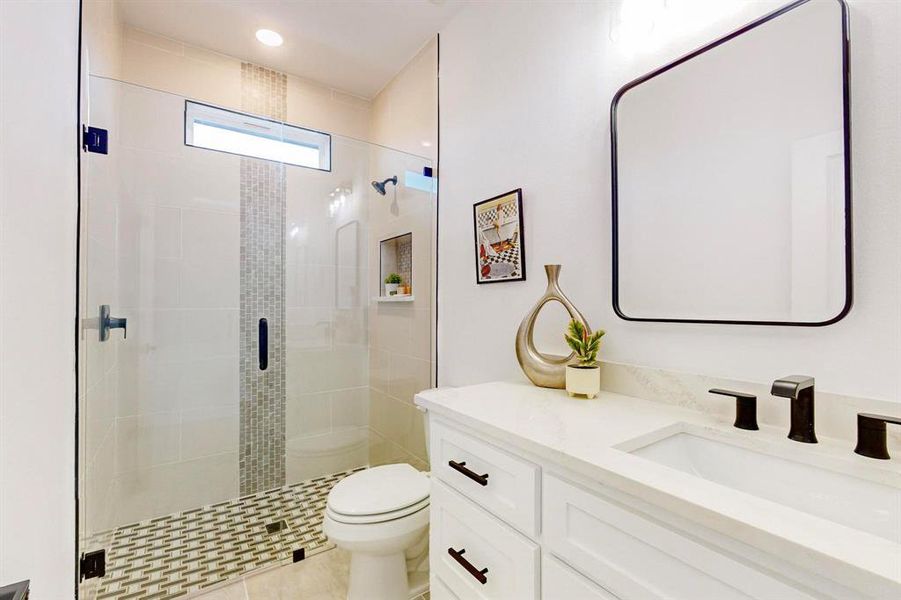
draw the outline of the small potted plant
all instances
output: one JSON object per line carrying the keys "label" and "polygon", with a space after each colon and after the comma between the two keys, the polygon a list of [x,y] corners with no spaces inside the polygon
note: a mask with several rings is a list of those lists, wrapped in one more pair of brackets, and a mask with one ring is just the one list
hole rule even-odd
{"label": "small potted plant", "polygon": [[566,390],[571,397],[577,395],[584,395],[593,400],[600,390],[600,379],[599,364],[596,360],[601,338],[605,333],[602,329],[592,333],[579,321],[571,319],[567,331],[564,335],[565,340],[576,356],[578,362],[566,365]]}
{"label": "small potted plant", "polygon": [[402,283],[402,279],[400,275],[396,273],[390,273],[385,279],[385,292],[387,296],[393,296],[397,295],[398,291],[398,286]]}

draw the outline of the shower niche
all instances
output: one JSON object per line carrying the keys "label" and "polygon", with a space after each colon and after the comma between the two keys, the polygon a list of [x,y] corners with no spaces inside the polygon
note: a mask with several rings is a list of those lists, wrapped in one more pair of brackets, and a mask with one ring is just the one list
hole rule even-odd
{"label": "shower niche", "polygon": [[412,231],[398,236],[379,241],[380,273],[378,302],[413,302],[412,258],[413,242]]}

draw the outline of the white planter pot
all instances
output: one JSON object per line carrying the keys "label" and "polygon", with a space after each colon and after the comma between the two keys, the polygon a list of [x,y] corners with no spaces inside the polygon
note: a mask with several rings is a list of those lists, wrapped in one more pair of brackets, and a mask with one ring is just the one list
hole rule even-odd
{"label": "white planter pot", "polygon": [[583,395],[590,399],[594,399],[600,390],[600,371],[599,366],[589,367],[580,367],[576,365],[566,365],[566,389],[569,396]]}
{"label": "white planter pot", "polygon": [[387,296],[393,296],[398,294],[398,288],[399,284],[395,284],[385,283],[385,291]]}

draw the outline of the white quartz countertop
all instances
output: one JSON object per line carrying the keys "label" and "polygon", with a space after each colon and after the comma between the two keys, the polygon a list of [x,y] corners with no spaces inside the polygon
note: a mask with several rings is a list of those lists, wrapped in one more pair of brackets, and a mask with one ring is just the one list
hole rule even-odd
{"label": "white quartz countertop", "polygon": [[629,454],[616,447],[666,428],[674,428],[684,424],[703,428],[712,435],[724,436],[768,453],[828,466],[833,469],[901,488],[901,467],[898,460],[878,461],[856,455],[848,442],[820,438],[820,444],[803,444],[786,439],[787,432],[762,425],[760,431],[742,431],[708,414],[603,391],[595,400],[571,398],[562,390],[551,390],[518,383],[497,382],[457,388],[440,388],[418,393],[415,403],[422,408],[569,469],[602,484],[633,495],[670,512],[855,589],[881,598],[901,594],[901,544],[820,518]]}

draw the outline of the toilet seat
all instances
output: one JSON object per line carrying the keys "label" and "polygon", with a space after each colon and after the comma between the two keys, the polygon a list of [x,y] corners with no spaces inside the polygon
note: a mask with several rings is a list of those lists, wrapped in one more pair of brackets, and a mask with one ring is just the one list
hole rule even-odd
{"label": "toilet seat", "polygon": [[376,524],[396,520],[416,513],[430,506],[430,502],[429,498],[425,498],[417,503],[396,511],[371,515],[348,515],[337,512],[328,507],[326,509],[326,515],[338,523],[357,524]]}
{"label": "toilet seat", "polygon": [[429,505],[429,476],[404,463],[375,467],[355,473],[338,482],[329,493],[326,512],[336,522],[368,524],[380,523],[398,519],[416,513]]}

